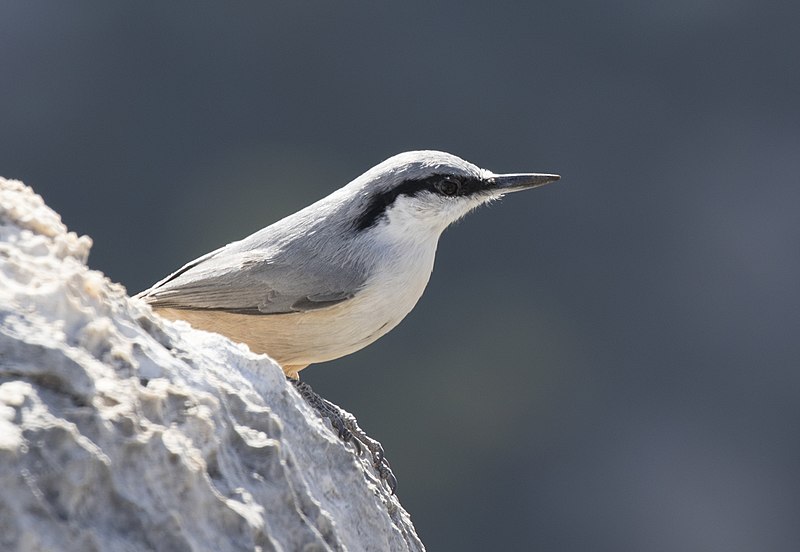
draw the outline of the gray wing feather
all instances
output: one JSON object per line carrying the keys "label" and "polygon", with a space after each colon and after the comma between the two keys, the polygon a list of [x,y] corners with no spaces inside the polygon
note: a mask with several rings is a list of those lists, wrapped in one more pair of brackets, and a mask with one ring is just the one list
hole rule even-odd
{"label": "gray wing feather", "polygon": [[295,262],[288,264],[281,254],[262,250],[241,250],[232,244],[195,260],[139,295],[155,307],[186,309],[210,309],[255,314],[275,314],[306,311],[330,307],[354,297],[364,279],[364,275],[354,267],[338,266],[307,256],[294,255]]}

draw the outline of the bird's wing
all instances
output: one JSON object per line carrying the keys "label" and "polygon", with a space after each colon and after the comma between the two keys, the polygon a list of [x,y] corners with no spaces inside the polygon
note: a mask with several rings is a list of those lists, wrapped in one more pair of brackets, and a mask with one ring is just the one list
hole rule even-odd
{"label": "bird's wing", "polygon": [[289,264],[281,261],[279,254],[271,256],[259,251],[234,251],[226,247],[208,254],[190,263],[139,295],[156,308],[199,309],[221,310],[247,314],[276,314],[306,311],[329,307],[354,297],[363,281],[356,271],[348,271],[346,267],[330,267],[318,262],[302,262]]}

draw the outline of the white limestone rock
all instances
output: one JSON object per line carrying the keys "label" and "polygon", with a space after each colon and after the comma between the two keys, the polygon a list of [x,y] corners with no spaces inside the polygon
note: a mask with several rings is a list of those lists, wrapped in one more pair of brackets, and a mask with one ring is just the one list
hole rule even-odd
{"label": "white limestone rock", "polygon": [[23,183],[0,179],[0,551],[101,551],[380,550],[424,550],[407,514],[376,477],[367,457],[359,458],[307,406],[272,361],[218,335],[194,330],[184,323],[171,323],[156,317],[143,302],[129,298],[124,288],[85,266],[92,240],[69,233],[56,214]]}

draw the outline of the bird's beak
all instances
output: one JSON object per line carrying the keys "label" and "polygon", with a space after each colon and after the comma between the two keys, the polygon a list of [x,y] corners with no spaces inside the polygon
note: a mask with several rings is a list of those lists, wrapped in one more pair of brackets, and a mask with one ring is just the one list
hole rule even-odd
{"label": "bird's beak", "polygon": [[561,176],[552,174],[521,173],[519,174],[507,174],[493,175],[487,179],[490,189],[500,194],[509,193],[537,187],[559,180]]}

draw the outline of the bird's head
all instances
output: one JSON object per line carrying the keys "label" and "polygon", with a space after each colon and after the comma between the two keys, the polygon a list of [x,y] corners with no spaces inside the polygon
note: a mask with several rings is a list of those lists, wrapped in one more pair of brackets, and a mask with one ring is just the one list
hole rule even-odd
{"label": "bird's head", "polygon": [[366,231],[386,225],[395,232],[408,233],[412,236],[421,232],[437,237],[449,225],[480,205],[509,193],[540,186],[559,179],[558,175],[533,173],[499,174],[480,168],[454,155],[436,151],[414,151],[397,154],[369,170],[343,189],[359,197],[355,204],[358,211],[353,213],[353,226],[358,231]]}

